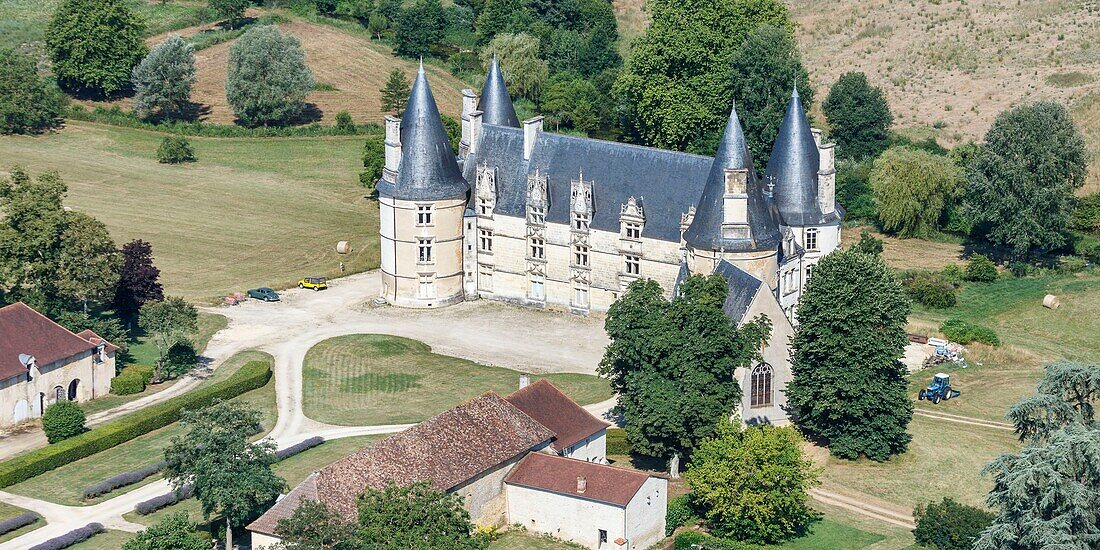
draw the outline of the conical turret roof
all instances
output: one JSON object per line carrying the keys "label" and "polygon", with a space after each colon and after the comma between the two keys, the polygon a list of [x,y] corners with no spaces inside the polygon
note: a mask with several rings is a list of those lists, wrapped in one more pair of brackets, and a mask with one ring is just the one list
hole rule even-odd
{"label": "conical turret roof", "polygon": [[521,127],[518,119],[496,56],[494,55],[481,92],[478,109],[483,112],[482,119],[483,123],[502,126]]}
{"label": "conical turret roof", "polygon": [[379,186],[379,194],[403,200],[439,200],[455,198],[464,198],[469,186],[462,176],[423,68],[422,62],[402,116],[400,131],[402,154],[396,183],[390,189],[384,179]]}
{"label": "conical turret roof", "polygon": [[[731,112],[712,165],[692,222],[684,234],[685,241],[695,249],[714,250],[725,252],[742,252],[777,248],[780,238],[778,219],[765,196],[754,172],[752,158],[734,106]],[[722,230],[724,215],[725,173],[726,169],[747,169],[747,212],[750,235],[748,239],[732,239],[723,237]]]}
{"label": "conical turret roof", "polygon": [[819,168],[819,153],[796,88],[791,97],[765,172],[766,182],[771,185],[775,204],[784,224],[790,226],[814,225],[824,219],[817,200],[817,175]]}

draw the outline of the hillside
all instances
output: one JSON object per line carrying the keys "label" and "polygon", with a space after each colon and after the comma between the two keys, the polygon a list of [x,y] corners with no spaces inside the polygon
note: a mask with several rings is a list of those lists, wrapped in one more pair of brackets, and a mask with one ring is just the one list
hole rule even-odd
{"label": "hillside", "polygon": [[[1042,99],[1054,99],[1070,107],[1093,154],[1086,190],[1100,191],[1100,5],[1093,2],[1061,0],[935,0],[916,2],[908,0],[869,0],[858,2],[839,0],[787,0],[798,26],[797,35],[812,82],[822,91],[817,98],[823,99],[828,86],[846,71],[862,71],[887,93],[899,129],[934,135],[945,146],[982,137],[998,113],[1016,104]],[[623,38],[641,35],[647,22],[643,0],[614,0]]]}

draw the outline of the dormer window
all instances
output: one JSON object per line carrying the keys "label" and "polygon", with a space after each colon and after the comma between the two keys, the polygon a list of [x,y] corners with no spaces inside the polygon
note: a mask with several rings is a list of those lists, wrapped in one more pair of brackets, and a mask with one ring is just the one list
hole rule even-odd
{"label": "dormer window", "polygon": [[529,205],[528,210],[528,224],[540,226],[545,225],[545,209],[533,205]]}
{"label": "dormer window", "polygon": [[641,236],[641,232],[642,228],[640,223],[632,222],[627,222],[623,224],[623,232],[624,238],[634,240],[639,240]]}
{"label": "dormer window", "polygon": [[590,224],[590,220],[588,216],[584,214],[578,213],[574,213],[574,220],[573,229],[579,231],[589,231]]}
{"label": "dormer window", "polygon": [[620,216],[621,232],[621,238],[631,240],[640,240],[645,219],[643,209],[641,203],[634,197],[630,197],[625,204],[621,206]]}

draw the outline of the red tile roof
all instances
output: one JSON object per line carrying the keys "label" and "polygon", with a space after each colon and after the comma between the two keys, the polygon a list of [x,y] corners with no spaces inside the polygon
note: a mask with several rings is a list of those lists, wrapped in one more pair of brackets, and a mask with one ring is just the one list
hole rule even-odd
{"label": "red tile roof", "polygon": [[96,344],[71,332],[23,303],[19,302],[0,309],[0,380],[26,373],[27,368],[18,359],[20,354],[32,355],[40,367],[75,356],[95,348]]}
{"label": "red tile roof", "polygon": [[[550,455],[543,453],[530,453],[518,463],[505,479],[506,484],[543,490],[559,494],[625,507],[637,493],[650,476],[641,472],[574,459]],[[578,491],[578,481],[581,477],[585,478],[585,489],[583,493]]]}
{"label": "red tile roof", "polygon": [[[366,488],[383,489],[387,484],[406,485],[428,479],[437,490],[448,490],[551,440],[553,433],[496,394],[489,392],[459,405],[389,438],[375,443],[322,469],[312,477],[313,488],[296,487],[291,493],[313,491],[314,497],[349,519],[357,518],[356,499]],[[253,531],[271,534],[278,519],[291,516],[298,503],[288,495],[247,528]]]}
{"label": "red tile roof", "polygon": [[563,393],[544,378],[509,395],[505,399],[534,419],[554,432],[555,436],[552,446],[556,451],[560,452],[611,425],[593,415]]}
{"label": "red tile roof", "polygon": [[77,336],[88,341],[94,345],[104,344],[105,352],[109,354],[116,351],[120,348],[99,336],[93,331],[89,329],[86,329],[76,334]]}

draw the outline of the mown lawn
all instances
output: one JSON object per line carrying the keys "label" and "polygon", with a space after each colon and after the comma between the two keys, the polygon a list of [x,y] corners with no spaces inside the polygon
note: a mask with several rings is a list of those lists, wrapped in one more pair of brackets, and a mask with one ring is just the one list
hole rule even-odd
{"label": "mown lawn", "polygon": [[[151,242],[166,293],[194,300],[214,301],[228,293],[259,286],[289,287],[303,275],[338,276],[341,261],[349,274],[378,266],[378,208],[358,183],[364,138],[360,136],[313,138],[190,138],[199,162],[186,165],[162,165],[154,159],[163,133],[70,121],[63,130],[43,136],[0,136],[0,178],[11,165],[23,165],[32,175],[57,169],[69,187],[66,205],[93,215],[106,224],[118,244],[139,238]],[[339,240],[351,241],[353,253],[339,256],[334,249]]]}
{"label": "mown lawn", "polygon": [[120,549],[124,543],[134,537],[136,534],[115,530],[107,530],[81,543],[68,547],[68,550],[109,550]]}
{"label": "mown lawn", "polygon": [[523,530],[516,529],[503,533],[498,540],[492,542],[489,546],[489,550],[573,550],[584,547],[564,542],[545,536]]}
{"label": "mown lawn", "polygon": [[[305,357],[303,403],[306,416],[322,422],[344,425],[400,424],[418,422],[490,390],[504,396],[518,388],[518,372],[505,368],[484,366],[467,360],[432,353],[430,347],[418,341],[393,336],[364,334],[343,336],[323,341],[312,348]],[[580,374],[548,374],[532,378],[546,378],[581,405],[603,401],[612,397],[608,383],[595,376]]]}
{"label": "mown lawn", "polygon": [[[39,518],[36,522],[2,535],[0,535],[0,543],[13,539],[25,533],[32,531],[45,525],[45,522]],[[0,502],[0,521],[5,521],[29,511],[6,503]]]}
{"label": "mown lawn", "polygon": [[[172,438],[186,433],[186,429],[179,423],[175,423],[96,454],[79,460],[6,488],[10,492],[42,499],[64,505],[91,505],[116,496],[158,479],[159,475],[152,476],[141,483],[122,488],[93,500],[83,500],[82,493],[84,488],[118,474],[137,469],[163,459],[163,451],[170,443]],[[262,414],[263,434],[273,428],[277,417],[275,397],[275,382],[273,378],[266,386],[234,398],[233,402],[248,403],[259,409]],[[231,357],[204,385],[226,377],[249,361],[254,360],[274,361],[271,356],[263,352],[247,351]]]}

